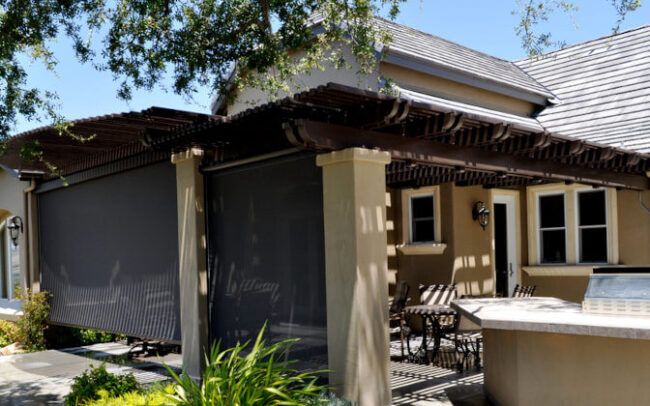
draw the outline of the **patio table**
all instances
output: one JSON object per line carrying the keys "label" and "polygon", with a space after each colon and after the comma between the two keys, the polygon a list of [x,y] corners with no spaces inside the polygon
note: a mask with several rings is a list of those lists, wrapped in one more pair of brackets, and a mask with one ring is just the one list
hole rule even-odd
{"label": "patio table", "polygon": [[[447,305],[439,304],[421,305],[406,306],[403,311],[408,315],[413,315],[420,316],[422,320],[422,343],[414,355],[410,350],[410,346],[407,339],[407,350],[412,358],[418,360],[422,360],[427,364],[436,362],[439,354],[441,338],[447,332],[454,330],[457,326],[457,312]],[[434,344],[431,359],[427,358],[427,321],[432,325],[432,336],[434,340]],[[452,327],[443,327],[440,321],[442,317],[451,317],[455,317],[455,321]]]}

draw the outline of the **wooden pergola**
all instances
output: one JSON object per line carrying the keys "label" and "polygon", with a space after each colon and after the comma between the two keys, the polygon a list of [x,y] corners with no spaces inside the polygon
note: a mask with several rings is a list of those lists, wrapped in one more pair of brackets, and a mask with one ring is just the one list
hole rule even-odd
{"label": "wooden pergola", "polygon": [[496,116],[469,113],[446,107],[331,83],[227,117],[185,112],[154,107],[139,113],[126,113],[75,121],[73,131],[81,135],[97,135],[91,141],[79,142],[58,134],[50,126],[20,134],[9,143],[14,152],[2,158],[2,164],[16,168],[25,166],[15,152],[25,142],[38,141],[47,159],[56,164],[63,176],[130,157],[146,155],[149,161],[168,159],[169,153],[197,145],[208,151],[206,164],[218,164],[292,148],[321,152],[357,147],[382,149],[391,153],[392,162],[387,169],[386,185],[397,188],[415,187],[452,182],[459,186],[480,185],[487,187],[507,187],[555,182],[578,183],[642,190],[650,188],[650,156],[549,133],[530,123],[535,120],[509,120]]}
{"label": "wooden pergola", "polygon": [[433,107],[428,104],[336,84],[330,84],[245,111],[239,114],[189,126],[157,137],[152,133],[146,137],[151,148],[184,148],[192,144],[215,150],[214,164],[243,158],[290,147],[322,152],[354,147],[376,148],[390,152],[393,160],[387,169],[387,185],[396,188],[432,185],[454,181],[458,186],[481,185],[488,187],[504,187],[555,182],[580,183],[641,190],[650,188],[650,156],[547,133],[525,123],[500,121],[493,117],[486,117]]}

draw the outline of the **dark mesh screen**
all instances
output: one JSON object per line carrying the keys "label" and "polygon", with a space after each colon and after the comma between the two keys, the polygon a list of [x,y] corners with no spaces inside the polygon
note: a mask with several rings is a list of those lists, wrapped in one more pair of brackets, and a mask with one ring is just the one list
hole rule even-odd
{"label": "dark mesh screen", "polygon": [[216,172],[207,176],[210,291],[211,340],[222,339],[222,346],[231,346],[238,340],[243,341],[254,338],[262,325],[268,319],[271,340],[297,337],[301,339],[294,347],[288,357],[301,360],[300,367],[327,367],[326,313],[322,188],[322,177],[313,155],[299,155],[243,167]]}
{"label": "dark mesh screen", "polygon": [[135,336],[180,341],[177,216],[175,167],[170,163],[166,162],[105,177],[44,193],[39,195],[40,261],[43,288],[53,294],[51,316],[52,321],[83,327],[115,331]]}

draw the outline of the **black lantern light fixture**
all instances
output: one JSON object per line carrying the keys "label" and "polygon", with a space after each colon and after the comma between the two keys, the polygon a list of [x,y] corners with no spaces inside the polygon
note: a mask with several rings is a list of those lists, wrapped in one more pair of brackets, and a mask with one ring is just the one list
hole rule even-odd
{"label": "black lantern light fixture", "polygon": [[488,223],[488,218],[490,211],[486,207],[485,203],[481,201],[477,201],[473,206],[472,211],[472,217],[474,221],[478,220],[480,224],[484,231]]}
{"label": "black lantern light fixture", "polygon": [[10,237],[15,248],[18,244],[18,239],[20,235],[23,231],[23,223],[22,219],[18,216],[13,216],[8,222],[7,228],[9,232]]}

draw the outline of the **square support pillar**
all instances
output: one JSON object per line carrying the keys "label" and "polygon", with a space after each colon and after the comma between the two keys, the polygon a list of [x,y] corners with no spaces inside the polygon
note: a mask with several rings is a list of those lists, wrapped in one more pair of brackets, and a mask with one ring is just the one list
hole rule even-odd
{"label": "square support pillar", "polygon": [[391,401],[389,369],[387,253],[385,166],[391,161],[388,152],[358,148],[351,148],[317,156],[317,165],[323,169],[323,189],[327,314],[328,358],[331,384],[335,385],[338,395],[364,406],[369,405],[376,406],[389,405]]}
{"label": "square support pillar", "polygon": [[178,226],[180,311],[183,369],[195,380],[200,379],[204,366],[204,354],[208,349],[207,281],[205,220],[204,201],[204,188],[203,177],[199,171],[199,166],[203,153],[200,149],[191,149],[172,155],[172,162],[176,167]]}

